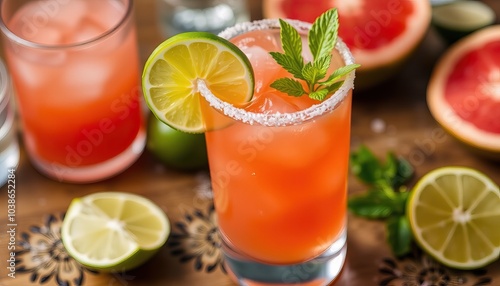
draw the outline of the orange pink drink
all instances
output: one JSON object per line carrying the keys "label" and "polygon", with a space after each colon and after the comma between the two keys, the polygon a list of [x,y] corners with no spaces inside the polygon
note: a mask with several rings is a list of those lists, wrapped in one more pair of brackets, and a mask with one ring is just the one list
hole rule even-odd
{"label": "orange pink drink", "polygon": [[99,180],[117,173],[130,165],[142,152],[145,138],[139,98],[139,69],[135,27],[132,18],[132,2],[111,0],[33,1],[8,1],[2,0],[3,31],[6,37],[5,53],[17,92],[25,142],[28,154],[35,166],[45,173],[60,180],[83,182]]}
{"label": "orange pink drink", "polygon": [[[255,76],[255,92],[252,101],[243,108],[232,107],[222,102],[202,89],[202,93],[213,107],[223,113],[229,123],[216,122],[216,117],[206,118],[208,126],[225,126],[206,132],[206,137],[216,212],[229,268],[240,281],[244,280],[279,285],[293,282],[309,283],[317,280],[319,285],[325,285],[337,275],[341,268],[345,257],[347,184],[350,132],[351,98],[353,74],[348,75],[342,88],[323,102],[313,100],[306,96],[294,97],[282,93],[269,86],[275,79],[292,76],[274,61],[268,52],[275,51],[282,52],[277,21],[263,20],[246,27],[242,25],[225,31],[220,35],[237,45],[250,58]],[[343,44],[339,44],[340,52],[334,52],[330,71],[353,62],[350,54]],[[306,23],[294,22],[302,34],[304,59],[311,60],[306,33],[310,26]],[[314,264],[305,278],[289,274],[299,268],[303,270]],[[328,264],[340,255],[335,266]],[[272,273],[263,278],[263,272]],[[330,267],[335,273],[327,273]],[[321,262],[317,262],[318,257],[323,257]]]}

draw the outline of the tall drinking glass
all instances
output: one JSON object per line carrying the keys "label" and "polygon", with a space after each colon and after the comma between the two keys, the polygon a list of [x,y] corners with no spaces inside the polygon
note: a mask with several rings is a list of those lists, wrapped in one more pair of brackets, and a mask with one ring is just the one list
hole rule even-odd
{"label": "tall drinking glass", "polygon": [[[349,74],[339,90],[320,103],[304,96],[298,98],[282,94],[268,86],[274,79],[291,76],[273,61],[269,51],[282,51],[280,45],[279,24],[277,20],[261,20],[255,22],[237,25],[222,32],[220,36],[230,40],[246,53],[252,64],[256,81],[254,97],[247,107],[236,107],[217,98],[200,82],[200,91],[212,108],[220,113],[216,116],[207,116],[214,112],[206,112],[208,126],[220,126],[206,133],[206,137],[215,206],[227,267],[241,285],[327,285],[338,276],[344,264],[346,253],[346,212],[351,104],[354,73]],[[353,57],[340,39],[333,54],[332,69],[353,63]],[[311,59],[306,36],[311,27],[307,22],[289,21],[303,37],[303,57]]]}
{"label": "tall drinking glass", "polygon": [[132,0],[0,0],[0,27],[4,36],[4,46],[7,63],[16,89],[25,146],[31,162],[43,173],[55,179],[73,182],[88,182],[100,180],[119,173],[135,161],[141,154],[145,144],[145,136],[142,111],[140,106],[139,63],[135,28],[133,18]]}

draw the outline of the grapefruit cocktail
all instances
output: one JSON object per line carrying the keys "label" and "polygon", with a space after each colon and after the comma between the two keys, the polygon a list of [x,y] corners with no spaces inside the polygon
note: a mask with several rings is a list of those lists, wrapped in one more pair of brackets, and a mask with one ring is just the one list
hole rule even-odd
{"label": "grapefruit cocktail", "polygon": [[332,9],[321,15],[313,24],[292,20],[264,20],[240,24],[225,30],[219,36],[202,32],[187,32],[169,38],[157,47],[146,62],[142,78],[144,95],[149,108],[159,120],[176,129],[192,133],[205,133],[215,206],[227,269],[240,285],[327,285],[338,276],[344,264],[346,253],[346,209],[351,107],[354,70],[358,67],[346,45],[337,37],[338,17],[336,10]]}
{"label": "grapefruit cocktail", "polygon": [[[340,90],[321,102],[306,96],[294,97],[279,91],[269,85],[278,78],[292,78],[291,74],[271,58],[270,52],[283,52],[278,21],[265,20],[246,26],[239,26],[225,31],[221,36],[229,39],[245,53],[252,64],[255,80],[255,92],[251,101],[246,106],[236,107],[221,105],[215,97],[207,96],[209,103],[221,112],[229,122],[219,121],[217,116],[206,116],[207,126],[217,126],[205,133],[207,145],[216,212],[229,268],[240,281],[255,281],[269,283],[284,283],[317,281],[317,285],[326,285],[340,270],[345,253],[346,209],[352,82],[352,73]],[[340,49],[333,52],[330,71],[352,63],[347,49],[341,44]],[[307,62],[313,60],[307,45],[308,25],[300,22],[293,22],[300,32],[303,45],[302,55]]]}
{"label": "grapefruit cocktail", "polygon": [[117,173],[130,165],[141,153],[144,145],[145,135],[140,105],[139,67],[135,28],[133,24],[131,1],[76,0],[70,1],[10,1],[2,0],[2,29],[6,37],[5,53],[16,89],[26,148],[31,161],[43,172],[59,180],[85,182],[98,180]]}

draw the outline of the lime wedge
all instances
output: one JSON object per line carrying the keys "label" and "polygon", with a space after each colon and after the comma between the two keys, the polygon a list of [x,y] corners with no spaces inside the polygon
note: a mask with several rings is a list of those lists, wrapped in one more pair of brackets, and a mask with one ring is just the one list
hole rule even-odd
{"label": "lime wedge", "polygon": [[198,90],[198,80],[203,80],[212,93],[221,100],[237,105],[246,103],[253,97],[254,79],[252,67],[247,57],[238,47],[226,40],[213,34],[204,32],[186,32],[174,36],[159,45],[150,56],[145,65],[142,77],[143,92],[147,103],[153,114],[160,120],[175,129],[190,133],[201,133],[212,128],[205,123],[202,112],[203,99]]}
{"label": "lime wedge", "polygon": [[457,1],[444,5],[433,7],[432,12],[432,23],[441,36],[450,43],[453,43],[466,36],[478,30],[490,25],[494,24],[496,17],[494,10],[486,4],[479,1]]}
{"label": "lime wedge", "polygon": [[110,192],[100,192],[73,199],[66,213],[61,229],[61,235],[62,241],[69,255],[86,267],[103,271],[125,271],[136,267],[144,263],[164,245],[170,233],[170,224],[164,212],[153,202],[141,196],[128,193]]}
{"label": "lime wedge", "polygon": [[432,171],[421,178],[412,191],[407,208],[408,216],[415,239],[422,249],[441,263],[450,267],[460,269],[476,269],[484,266],[498,259],[500,254],[500,229],[498,225],[500,218],[500,194],[499,187],[487,176],[473,169],[461,167],[444,167]]}

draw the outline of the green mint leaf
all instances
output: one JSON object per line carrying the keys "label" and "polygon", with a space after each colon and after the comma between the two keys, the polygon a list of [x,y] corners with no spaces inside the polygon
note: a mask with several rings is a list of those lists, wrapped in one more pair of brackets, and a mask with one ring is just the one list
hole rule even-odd
{"label": "green mint leaf", "polygon": [[348,207],[350,211],[356,215],[372,219],[378,219],[387,218],[394,213],[394,203],[393,199],[385,195],[385,193],[375,190],[371,190],[366,193],[361,195],[353,196],[348,200]]}
{"label": "green mint leaf", "polygon": [[296,29],[290,24],[284,20],[280,19],[280,28],[281,26],[280,34],[282,46],[285,54],[293,65],[294,69],[298,70],[302,70],[303,64],[304,66],[304,61],[302,55],[302,40],[300,35]]}
{"label": "green mint leaf", "polygon": [[299,67],[296,63],[294,59],[285,54],[277,52],[270,52],[270,54],[277,63],[290,73],[296,78],[301,79],[305,79],[302,75],[302,66]]}
{"label": "green mint leaf", "polygon": [[330,66],[333,55],[331,53],[327,55],[322,57],[321,57],[314,61],[313,65],[319,70],[321,70],[322,76],[318,78],[318,79],[316,82],[319,80],[323,79],[325,77],[328,70]]}
{"label": "green mint leaf", "polygon": [[298,97],[303,95],[307,93],[306,92],[303,88],[302,84],[298,81],[290,78],[281,78],[271,83],[271,85],[270,86],[282,92],[292,96]]}
{"label": "green mint leaf", "polygon": [[315,62],[322,58],[322,57],[330,55],[336,44],[338,35],[338,14],[337,9],[332,9],[327,11],[318,17],[313,24],[310,31],[308,36],[309,46]]}
{"label": "green mint leaf", "polygon": [[[313,63],[307,63],[304,67],[302,71],[302,73],[304,80],[308,83],[312,83],[316,82],[320,79],[324,78],[326,75],[326,71],[322,69],[322,68],[312,64]],[[314,87],[310,87],[311,90]]]}
{"label": "green mint leaf", "polygon": [[340,81],[336,82],[329,86],[327,86],[327,88],[329,92],[329,94],[331,94],[335,92],[341,87],[344,82],[345,81]]}
{"label": "green mint leaf", "polygon": [[386,161],[385,165],[382,166],[383,177],[387,183],[387,185],[392,186],[392,183],[397,175],[398,161],[396,157],[392,152],[388,152],[388,153],[386,157]]}
{"label": "green mint leaf", "polygon": [[339,68],[331,74],[327,80],[324,82],[319,84],[326,85],[330,85],[337,81],[341,78],[348,74],[352,71],[360,66],[359,64],[349,64],[351,65],[344,66]]}
{"label": "green mint leaf", "polygon": [[406,215],[406,209],[408,198],[410,193],[407,189],[402,187],[398,191],[393,199],[394,213],[400,215]]}
{"label": "green mint leaf", "polygon": [[327,89],[319,89],[321,90],[314,91],[310,93],[309,92],[309,97],[312,99],[320,101],[322,101],[327,97],[329,93]]}
{"label": "green mint leaf", "polygon": [[393,179],[391,183],[391,184],[394,188],[398,188],[400,187],[407,182],[413,177],[414,173],[414,169],[410,163],[406,160],[402,158],[398,158],[397,171],[396,175]]}
{"label": "green mint leaf", "polygon": [[408,254],[411,250],[412,235],[410,225],[408,220],[406,216],[401,215],[399,216],[391,216],[387,221],[387,226],[386,224],[387,232],[387,240],[394,254],[398,257]]}
{"label": "green mint leaf", "polygon": [[369,185],[375,185],[379,181],[383,180],[382,170],[382,166],[380,162],[377,158],[368,148],[364,146],[360,146],[357,151],[351,152],[350,159],[350,164],[352,173],[359,179],[363,182]]}
{"label": "green mint leaf", "polygon": [[336,9],[331,9],[320,15],[312,25],[308,35],[308,43],[313,59],[311,62],[306,63],[302,55],[303,46],[301,35],[291,24],[284,20],[280,19],[280,37],[284,53],[274,52],[269,52],[274,60],[297,79],[305,81],[307,91],[303,88],[299,89],[297,83],[293,81],[281,81],[273,83],[272,87],[293,96],[301,96],[307,93],[311,99],[323,100],[331,93],[339,89],[343,82],[339,79],[359,66],[354,64],[341,68],[333,73],[326,81],[321,82],[326,76],[331,64],[332,53],[336,46],[338,35],[338,14]]}

